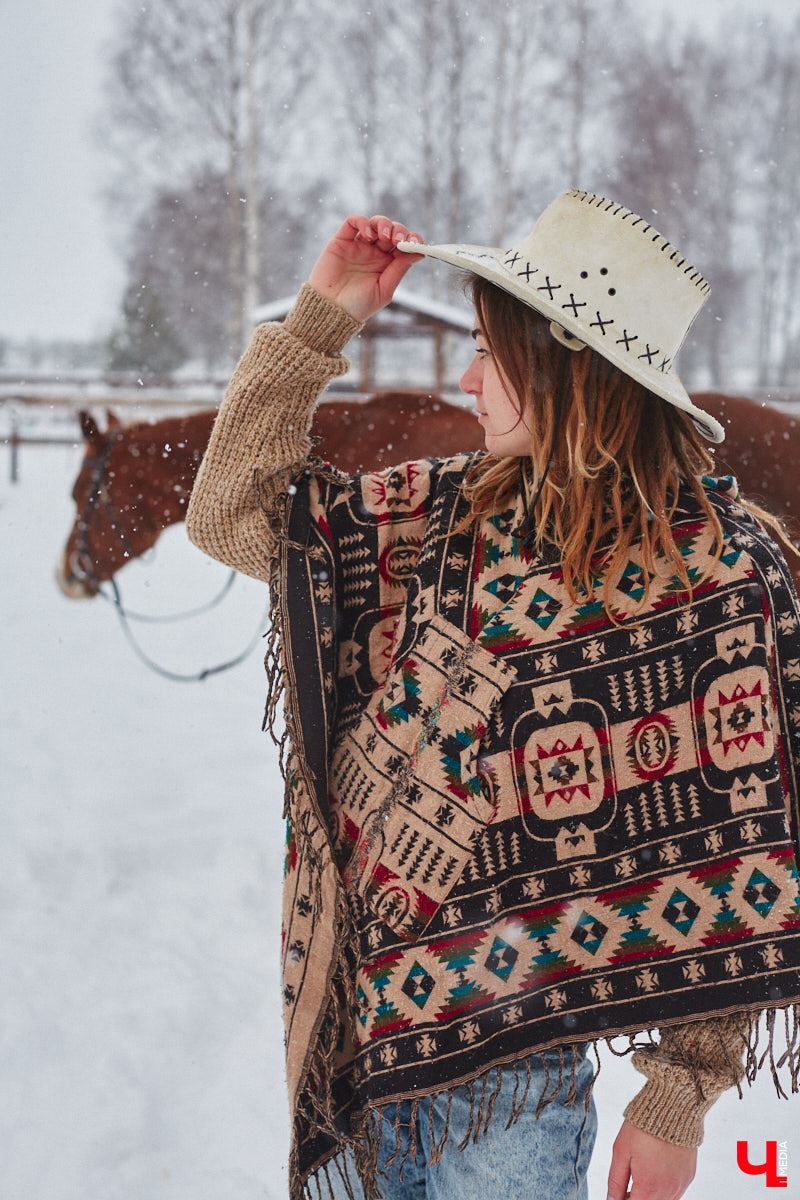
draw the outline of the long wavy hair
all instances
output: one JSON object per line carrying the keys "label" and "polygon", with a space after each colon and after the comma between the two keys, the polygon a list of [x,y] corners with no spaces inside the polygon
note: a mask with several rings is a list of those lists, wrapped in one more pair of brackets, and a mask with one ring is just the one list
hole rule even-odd
{"label": "long wavy hair", "polygon": [[[689,598],[693,585],[671,529],[681,485],[690,489],[709,525],[713,537],[712,570],[723,550],[722,528],[701,479],[713,471],[713,459],[690,419],[676,407],[659,399],[590,348],[572,351],[553,338],[547,319],[481,277],[472,275],[466,283],[482,333],[512,402],[531,430],[530,458],[481,456],[468,473],[464,489],[471,506],[469,520],[506,508],[524,488],[534,551],[541,554],[550,546],[557,551],[571,600],[592,595],[602,574],[604,607],[613,620],[608,594],[618,574],[624,569],[633,543],[640,551],[645,587],[641,605],[645,605],[654,577],[676,577]],[[753,504],[746,507],[771,526],[785,544],[786,539],[774,518]],[[560,416],[558,412],[559,379],[563,380]]]}

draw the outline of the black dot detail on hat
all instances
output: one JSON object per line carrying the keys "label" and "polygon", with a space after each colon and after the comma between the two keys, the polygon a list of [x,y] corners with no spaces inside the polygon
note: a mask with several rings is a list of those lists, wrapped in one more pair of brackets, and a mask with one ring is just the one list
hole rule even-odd
{"label": "black dot detail on hat", "polygon": [[583,270],[580,274],[580,278],[584,279],[588,278],[588,272]]}
{"label": "black dot detail on hat", "polygon": [[600,270],[600,274],[604,276],[608,274],[608,269],[606,268],[601,268]]}
{"label": "black dot detail on hat", "polygon": [[616,289],[614,288],[610,288],[609,290],[608,288],[608,294],[613,297],[616,293]]}

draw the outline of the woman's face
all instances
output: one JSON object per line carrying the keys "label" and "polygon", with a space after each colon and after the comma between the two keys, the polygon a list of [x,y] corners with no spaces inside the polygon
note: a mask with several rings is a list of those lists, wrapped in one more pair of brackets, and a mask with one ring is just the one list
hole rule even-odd
{"label": "woman's face", "polygon": [[486,340],[481,329],[477,327],[472,334],[476,344],[475,354],[459,385],[462,391],[475,397],[478,420],[484,428],[486,450],[499,457],[510,457],[528,455],[531,449],[531,431],[524,414],[520,417],[520,404],[509,384],[503,377],[488,348]]}

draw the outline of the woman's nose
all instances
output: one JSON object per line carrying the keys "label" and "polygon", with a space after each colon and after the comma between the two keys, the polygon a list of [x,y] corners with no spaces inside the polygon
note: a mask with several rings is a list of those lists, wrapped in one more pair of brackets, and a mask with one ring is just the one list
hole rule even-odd
{"label": "woman's nose", "polygon": [[459,382],[459,387],[465,394],[476,395],[480,394],[481,386],[481,364],[476,354],[469,366],[462,376]]}

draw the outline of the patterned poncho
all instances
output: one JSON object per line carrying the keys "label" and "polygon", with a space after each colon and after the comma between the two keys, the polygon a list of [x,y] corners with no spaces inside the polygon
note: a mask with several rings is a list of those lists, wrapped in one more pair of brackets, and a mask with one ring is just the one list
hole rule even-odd
{"label": "patterned poncho", "polygon": [[[798,895],[800,632],[797,604],[782,555],[737,500],[732,481],[707,481],[726,541],[714,568],[710,528],[690,493],[682,495],[673,530],[694,589],[690,599],[676,579],[655,580],[646,601],[641,559],[635,546],[611,590],[612,622],[599,599],[571,602],[556,562],[532,556],[515,535],[524,514],[518,505],[461,530],[466,456],[350,479],[320,467],[295,477],[285,496],[279,567],[272,581],[281,638],[291,752],[287,770],[289,831],[284,931],[284,975],[290,1092],[294,1103],[293,1196],[316,1170],[350,1141],[369,1194],[375,1157],[369,1116],[394,1100],[438,1093],[507,1065],[522,1100],[525,1086],[515,1066],[535,1051],[721,1015],[786,1009],[800,1001],[800,902]],[[475,1087],[475,1108],[490,1113],[485,1084]],[[798,1049],[790,1044],[789,1065],[796,1085]]]}

